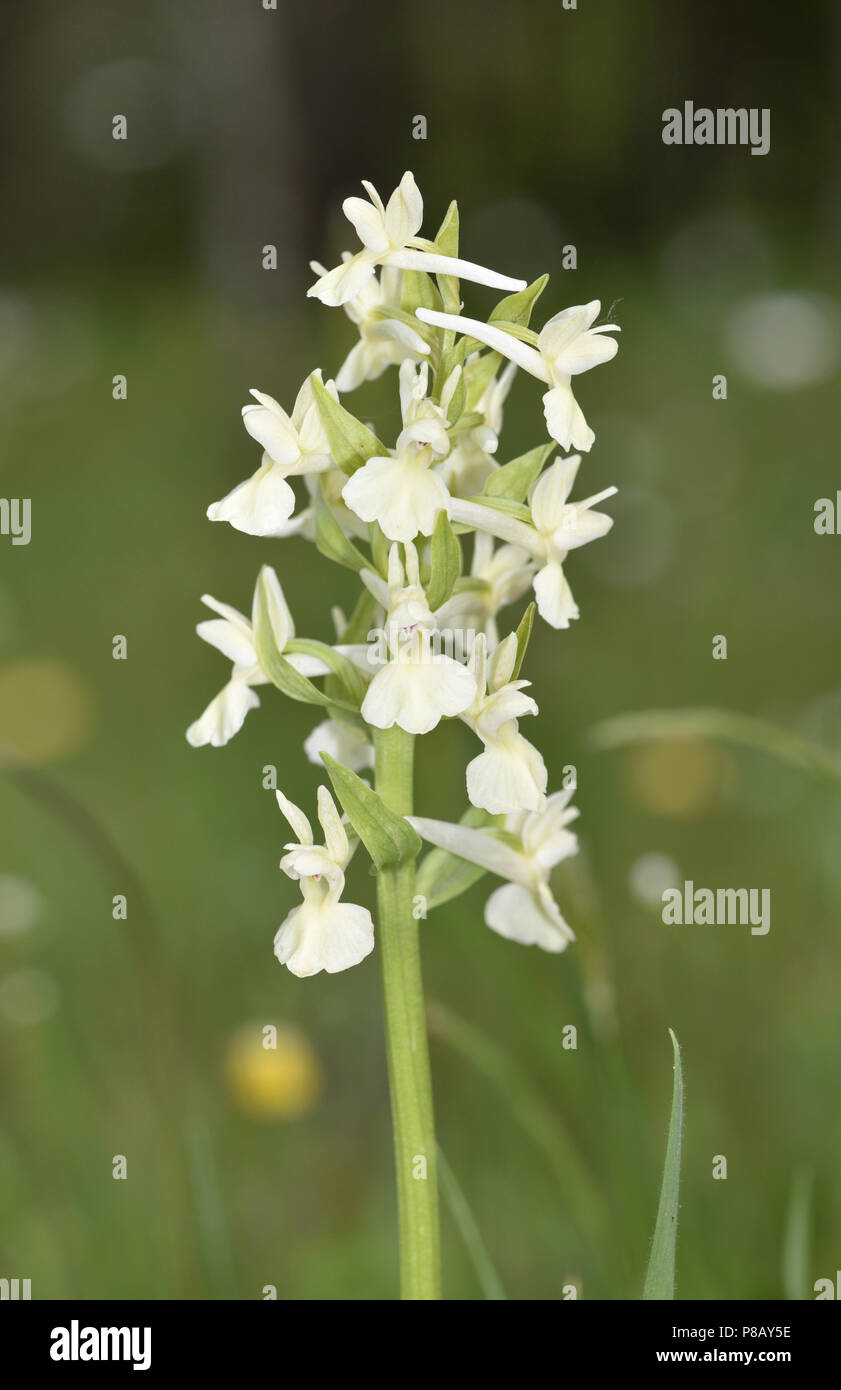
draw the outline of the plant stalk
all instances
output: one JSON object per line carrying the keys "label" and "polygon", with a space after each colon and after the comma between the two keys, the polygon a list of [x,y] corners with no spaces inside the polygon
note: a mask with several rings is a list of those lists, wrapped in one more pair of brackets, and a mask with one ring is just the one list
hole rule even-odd
{"label": "plant stalk", "polygon": [[[419,925],[413,914],[416,869],[413,862],[381,871],[377,874],[379,955],[382,965],[386,1036],[395,1151],[399,1224],[401,1298],[405,1300],[435,1300],[441,1297],[440,1248],[436,1148],[430,1067],[421,971]],[[401,815],[412,814],[414,737],[395,727],[375,734],[375,787],[390,809]]]}

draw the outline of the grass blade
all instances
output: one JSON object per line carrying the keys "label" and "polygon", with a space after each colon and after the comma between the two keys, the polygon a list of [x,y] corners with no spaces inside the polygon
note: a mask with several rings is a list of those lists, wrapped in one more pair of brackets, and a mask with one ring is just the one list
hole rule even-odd
{"label": "grass blade", "polygon": [[442,1194],[469,1254],[485,1299],[491,1301],[507,1301],[507,1296],[464,1193],[439,1146],[438,1151],[438,1171]]}
{"label": "grass blade", "polygon": [[653,1241],[643,1294],[643,1300],[673,1300],[675,1284],[675,1253],[677,1233],[681,1150],[684,1096],[679,1042],[673,1031],[669,1028],[674,1054],[674,1076],[672,1105],[662,1185]]}
{"label": "grass blade", "polygon": [[715,708],[688,708],[637,711],[612,717],[593,726],[590,731],[591,742],[600,750],[613,750],[647,740],[706,738],[764,753],[794,768],[829,780],[837,786],[841,778],[841,760],[792,730],[738,712]]}
{"label": "grass blade", "polygon": [[449,1046],[496,1086],[510,1107],[511,1114],[522,1130],[542,1153],[559,1181],[567,1201],[570,1216],[580,1230],[595,1242],[600,1242],[605,1233],[608,1218],[603,1195],[562,1121],[546,1104],[521,1067],[499,1046],[476,1028],[436,1001],[428,1002],[428,1019],[431,1036]]}
{"label": "grass blade", "polygon": [[809,1272],[811,1257],[811,1224],[812,1172],[804,1167],[796,1171],[793,1178],[782,1252],[782,1280],[785,1298],[802,1302],[812,1297]]}

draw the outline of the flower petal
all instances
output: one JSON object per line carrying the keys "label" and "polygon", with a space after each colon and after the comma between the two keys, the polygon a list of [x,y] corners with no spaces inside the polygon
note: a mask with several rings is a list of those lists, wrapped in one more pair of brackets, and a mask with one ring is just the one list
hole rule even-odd
{"label": "flower petal", "polygon": [[373,748],[365,739],[356,736],[352,729],[329,718],[317,725],[304,742],[304,751],[309,761],[323,769],[321,754],[325,752],[352,771],[359,772],[373,767]]}
{"label": "flower petal", "polygon": [[396,660],[380,668],[369,687],[361,708],[362,718],[373,727],[389,728],[396,724],[410,734],[423,734],[430,732],[444,716],[453,717],[467,708],[475,697],[476,683],[470,672],[461,664],[446,656],[441,655],[414,662]]}
{"label": "flower petal", "polygon": [[[502,354],[541,381],[549,382],[548,370],[539,352],[534,348],[494,325],[467,317],[434,311],[421,307],[416,310],[416,317],[423,321],[440,327],[449,328],[467,336],[473,337]],[[524,282],[516,282],[521,289]]]}
{"label": "flower petal", "polygon": [[200,638],[219,650],[234,666],[249,669],[257,664],[257,655],[250,637],[237,626],[225,619],[211,619],[198,624],[196,630]]}
{"label": "flower petal", "polygon": [[270,455],[266,452],[261,466],[252,477],[241,483],[222,499],[208,506],[207,515],[211,521],[228,521],[237,531],[256,536],[282,536],[289,533],[289,521],[295,508],[295,493]]}
{"label": "flower petal", "polygon": [[305,978],[321,972],[336,973],[359,963],[374,949],[373,921],[369,911],[361,906],[339,903],[326,899],[322,903],[306,901],[289,913],[277,932],[274,941],[274,951],[276,958],[298,977]]}
{"label": "flower petal", "polygon": [[552,360],[556,360],[588,330],[600,311],[600,301],[595,300],[583,305],[576,305],[561,311],[548,320],[538,335],[538,349]]}
{"label": "flower petal", "polygon": [[327,306],[336,307],[344,304],[363,289],[373,275],[377,260],[375,253],[364,250],[322,276],[307,291],[308,297],[316,297]]}
{"label": "flower petal", "polygon": [[363,245],[370,251],[379,255],[389,249],[390,240],[382,214],[372,203],[358,197],[349,197],[341,204],[344,214],[354,227]]}
{"label": "flower petal", "polygon": [[535,577],[533,583],[539,614],[555,629],[567,629],[571,621],[579,617],[579,611],[563,572],[562,566],[556,562],[551,562],[542,568]]}
{"label": "flower petal", "polygon": [[258,706],[260,702],[256,693],[241,678],[234,678],[225,687],[187,731],[187,741],[194,747],[209,745],[217,747],[224,746],[240,729],[249,710]]}
{"label": "flower petal", "polygon": [[515,738],[490,742],[484,752],[470,762],[467,768],[467,792],[471,804],[494,814],[507,814],[523,811],[536,811],[541,806],[547,785],[547,772],[542,756],[525,738],[516,733]]}
{"label": "flower petal", "polygon": [[503,937],[525,945],[536,945],[552,954],[562,952],[574,936],[552,900],[553,912],[546,902],[542,902],[526,889],[517,885],[509,884],[498,888],[487,901],[484,914],[486,924]]}
{"label": "flower petal", "polygon": [[431,535],[438,513],[447,508],[449,495],[444,481],[418,458],[373,457],[354,473],[342,489],[342,496],[349,509],[366,522],[378,521],[387,539],[394,541],[410,541],[419,533]]}
{"label": "flower petal", "polygon": [[263,448],[276,463],[289,467],[296,461],[300,453],[300,448],[297,433],[286,413],[273,398],[252,389],[253,394],[260,403],[247,405],[242,408],[243,423],[247,431]]}
{"label": "flower petal", "polygon": [[564,506],[571,490],[581,461],[579,455],[572,455],[565,459],[558,459],[540,476],[533,489],[530,500],[530,508],[535,525],[542,534],[552,534],[564,521]]}
{"label": "flower petal", "polygon": [[402,248],[409,239],[417,235],[421,227],[423,216],[423,200],[412,173],[408,170],[404,174],[398,187],[392,194],[386,207],[385,218],[385,228],[390,246],[394,248]]}
{"label": "flower petal", "polygon": [[431,844],[448,851],[497,875],[517,883],[528,884],[531,880],[532,872],[529,863],[522,853],[485,831],[453,823],[410,815],[407,820],[421,836]]}

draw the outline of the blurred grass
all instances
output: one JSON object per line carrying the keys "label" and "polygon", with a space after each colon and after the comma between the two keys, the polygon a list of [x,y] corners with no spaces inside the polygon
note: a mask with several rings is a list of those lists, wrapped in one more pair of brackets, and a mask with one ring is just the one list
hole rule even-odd
{"label": "blurred grass", "polygon": [[[272,1284],[281,1298],[391,1297],[395,1287],[393,1179],[377,963],[302,983],[275,964],[271,938],[295,893],[276,868],[285,831],[261,773],[272,762],[285,793],[311,807],[318,778],[300,748],[318,715],[269,691],[228,749],[189,750],[183,732],[225,680],[225,663],[193,635],[202,591],[246,609],[260,563],[276,564],[301,634],[330,639],[329,604],[347,603],[347,579],[301,542],[260,542],[204,520],[204,507],[248,473],[256,458],[237,416],[252,384],[287,402],[310,367],[338,365],[352,338],[344,319],[308,304],[288,319],[237,316],[185,282],[85,286],[90,335],[70,387],[52,390],[33,362],[17,364],[0,412],[7,492],[24,459],[34,504],[32,546],[0,552],[0,667],[46,657],[65,665],[91,696],[93,725],[65,732],[65,753],[46,770],[103,823],[153,905],[158,943],[145,977],[135,947],[149,931],[118,869],[83,848],[65,822],[0,778],[1,870],[36,884],[45,908],[29,933],[0,937],[0,982],[24,970],[42,972],[59,991],[54,1013],[26,1026],[0,1014],[0,1269],[33,1280],[34,1297],[258,1297]],[[814,537],[810,498],[835,494],[834,464],[822,446],[837,417],[837,379],[788,394],[760,390],[732,371],[728,401],[713,402],[710,381],[725,359],[718,303],[677,300],[657,265],[611,263],[577,273],[575,299],[622,297],[623,349],[614,365],[582,381],[579,396],[599,438],[585,465],[588,492],[616,482],[615,531],[567,565],[583,619],[565,634],[537,625],[527,663],[542,716],[533,731],[557,783],[564,764],[577,765],[583,858],[558,873],[555,887],[580,939],[561,959],[514,947],[482,926],[483,884],[432,914],[423,934],[428,994],[484,1037],[539,1099],[550,1125],[565,1127],[606,1206],[603,1236],[584,1221],[570,1175],[549,1165],[511,1103],[438,1037],[433,1057],[440,1138],[509,1297],[555,1298],[573,1277],[588,1298],[640,1296],[663,1162],[662,1037],[671,1023],[693,1063],[686,1127],[678,1273],[681,1298],[776,1298],[792,1170],[811,1166],[819,1205],[808,1283],[836,1266],[840,1145],[837,970],[841,809],[835,789],[745,751],[701,743],[690,761],[595,752],[586,739],[592,724],[642,707],[721,706],[794,728],[815,697],[838,690],[836,540]],[[323,1099],[296,1121],[259,1121],[240,1110],[223,1072],[229,1039],[250,1020],[295,1024],[312,1043],[324,1074]],[[668,853],[696,883],[770,886],[772,932],[758,940],[736,929],[667,928],[628,891],[629,866],[652,849]],[[424,744],[416,805],[445,817],[462,809],[470,733],[451,723]],[[517,381],[507,416],[501,460],[539,442],[543,429],[534,382]],[[457,1228],[445,1224],[446,1294],[473,1299],[477,1280]],[[395,421],[390,377],[356,396],[363,417]],[[128,892],[128,922],[112,920],[111,897]],[[111,400],[111,376],[128,375],[128,401]],[[711,660],[712,636],[728,634],[728,661]],[[111,1180],[112,1155],[128,1156],[128,1181]],[[128,636],[128,661],[111,660],[113,634]],[[728,1156],[728,1181],[711,1180],[712,1157]],[[361,897],[372,890],[360,861],[350,887]],[[578,1027],[577,1051],[560,1046],[567,1023]],[[547,313],[571,297],[562,275]],[[825,270],[814,268],[809,283],[834,293]],[[665,533],[669,542],[653,571],[645,565]]]}

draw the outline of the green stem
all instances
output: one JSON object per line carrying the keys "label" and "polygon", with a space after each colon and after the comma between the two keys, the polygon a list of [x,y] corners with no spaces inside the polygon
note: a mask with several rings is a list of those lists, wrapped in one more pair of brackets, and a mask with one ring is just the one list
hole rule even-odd
{"label": "green stem", "polygon": [[[413,916],[415,869],[413,862],[379,872],[377,877],[379,951],[382,967],[387,1048],[394,1137],[399,1218],[401,1297],[408,1300],[433,1300],[441,1297],[440,1252],[436,1152],[431,1080],[421,970],[418,921]],[[375,733],[375,787],[391,810],[403,815],[412,813],[414,737],[396,727]]]}

